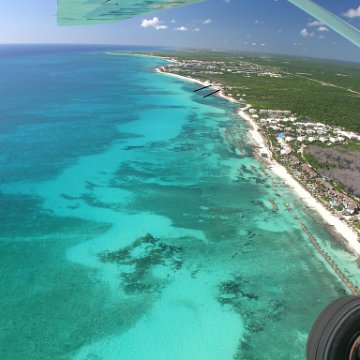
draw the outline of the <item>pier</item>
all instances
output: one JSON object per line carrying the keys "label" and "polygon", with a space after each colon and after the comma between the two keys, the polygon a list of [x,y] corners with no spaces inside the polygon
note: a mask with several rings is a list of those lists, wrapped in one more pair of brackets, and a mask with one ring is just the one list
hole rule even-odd
{"label": "pier", "polygon": [[[239,149],[240,153],[244,155],[244,151],[241,146],[232,128],[230,128],[231,137],[232,137],[234,141],[237,148]],[[234,146],[234,145],[230,140],[227,133],[227,129],[225,128],[223,128],[223,133],[226,140],[229,145],[230,146]]]}
{"label": "pier", "polygon": [[215,94],[221,91],[221,89],[217,89],[219,90],[216,90],[202,97],[205,98],[206,98]]}
{"label": "pier", "polygon": [[323,257],[347,286],[352,292],[355,295],[360,295],[360,293],[356,286],[347,278],[337,266],[328,254],[322,249],[317,241],[306,226],[300,221],[298,221],[298,222],[303,230],[307,235],[315,247],[316,249]]}
{"label": "pier", "polygon": [[227,135],[227,130],[225,127],[223,130],[224,136],[226,140],[229,145],[229,146],[233,146],[232,145]]}
{"label": "pier", "polygon": [[275,202],[275,201],[271,199],[272,200],[269,200],[275,210],[279,210],[279,208]]}
{"label": "pier", "polygon": [[[360,293],[358,289],[343,273],[338,267],[328,254],[323,250],[317,240],[303,222],[295,215],[293,218],[297,222],[308,237],[318,252],[326,261],[350,290],[355,295],[359,297]],[[288,212],[291,212],[292,210],[288,203],[284,203],[285,206]]]}
{"label": "pier", "polygon": [[211,85],[204,86],[200,88],[193,91],[193,92],[197,92],[204,89],[211,87],[213,85],[209,84]]}
{"label": "pier", "polygon": [[232,128],[230,128],[230,131],[233,138],[237,147],[241,153],[242,155],[243,153],[243,151],[240,144],[237,139],[235,134]]}

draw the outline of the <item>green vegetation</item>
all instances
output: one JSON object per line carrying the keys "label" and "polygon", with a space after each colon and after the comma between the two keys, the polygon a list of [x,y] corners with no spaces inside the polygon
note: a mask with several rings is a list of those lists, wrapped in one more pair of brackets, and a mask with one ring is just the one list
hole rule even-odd
{"label": "green vegetation", "polygon": [[352,150],[360,151],[360,143],[355,141],[348,141],[347,143],[343,145],[344,148]]}
{"label": "green vegetation", "polygon": [[[178,60],[198,60],[204,62],[224,62],[223,66],[219,64],[213,72],[221,73],[211,73],[204,71],[204,66],[200,63],[188,69],[181,68],[180,74],[190,75],[202,80],[209,80],[220,83],[230,88],[226,92],[231,93],[233,97],[238,99],[243,98],[244,102],[252,104],[255,109],[271,109],[290,110],[298,116],[306,118],[314,122],[320,122],[331,125],[340,126],[348,130],[360,132],[360,64],[313,59],[278,56],[262,56],[258,55],[202,51],[195,51],[165,52],[155,54],[161,56],[169,56]],[[218,70],[231,67],[239,63],[244,70],[243,74]],[[263,71],[278,73],[281,77],[262,76],[258,74]],[[246,73],[247,69],[251,69],[250,73]]]}
{"label": "green vegetation", "polygon": [[334,181],[333,180],[332,184],[335,189],[339,192],[346,192],[346,187],[342,184],[338,182]]}

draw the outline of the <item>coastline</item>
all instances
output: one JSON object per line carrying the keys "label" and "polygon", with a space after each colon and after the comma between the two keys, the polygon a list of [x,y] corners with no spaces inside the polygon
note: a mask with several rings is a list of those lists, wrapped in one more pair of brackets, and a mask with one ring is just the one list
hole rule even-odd
{"label": "coastline", "polygon": [[165,60],[172,63],[176,63],[177,61],[177,60],[154,55],[136,53],[126,52],[108,51],[109,52],[105,52],[105,54],[115,56],[131,56],[144,57],[148,57],[163,60]]}
{"label": "coastline", "polygon": [[[324,207],[324,206],[320,201],[315,198],[289,173],[285,167],[272,158],[272,154],[265,142],[264,138],[259,130],[257,125],[250,115],[245,112],[245,108],[239,110],[238,113],[240,117],[249,122],[252,127],[250,134],[262,151],[267,151],[269,161],[266,161],[268,167],[290,187],[300,198],[303,202],[317,212],[326,223],[330,226],[332,226],[336,233],[346,240],[346,244],[358,254],[360,254],[360,245],[357,234],[348,224],[341,220]],[[247,109],[252,106],[248,104]]]}
{"label": "coastline", "polygon": [[[155,69],[156,72],[174,77],[184,80],[186,80],[204,86],[210,85],[210,82],[204,81],[199,80],[194,78],[184,76],[177,74],[167,72],[163,70],[161,70],[161,67]],[[222,89],[220,92],[215,95],[218,96],[230,102],[235,103],[240,105],[243,104],[239,102],[233,98],[224,94]],[[210,87],[216,87],[214,86],[216,85],[212,86]]]}
{"label": "coastline", "polygon": [[[250,104],[246,104],[245,107],[238,109],[238,114],[240,118],[248,122],[251,127],[250,131],[250,135],[259,148],[257,153],[259,160],[266,164],[269,169],[276,175],[283,180],[288,187],[292,189],[303,202],[317,212],[324,221],[326,223],[330,226],[332,226],[336,233],[345,239],[345,244],[353,250],[356,255],[360,255],[360,243],[358,240],[358,235],[353,228],[330,212],[320,201],[315,198],[289,173],[285,167],[280,164],[273,158],[271,150],[268,147],[263,136],[259,130],[256,123],[246,111],[253,106]],[[205,81],[201,81],[197,79],[167,72],[158,67],[154,70],[159,73],[160,73],[196,83],[203,86],[209,85],[209,82]],[[225,95],[222,90],[217,95],[228,101],[241,105],[242,104],[233,98]],[[268,157],[268,160],[263,159],[260,155],[260,153],[266,153]]]}

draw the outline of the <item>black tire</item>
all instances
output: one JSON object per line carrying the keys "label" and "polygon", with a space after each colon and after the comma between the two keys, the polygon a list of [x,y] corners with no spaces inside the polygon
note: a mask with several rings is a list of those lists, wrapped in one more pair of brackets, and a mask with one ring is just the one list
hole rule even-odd
{"label": "black tire", "polygon": [[[346,296],[335,301],[326,308],[319,316],[316,320],[309,334],[307,345],[307,360],[349,360],[349,356],[351,348],[355,341],[360,335],[360,297],[354,296]],[[354,357],[352,360],[358,358]]]}

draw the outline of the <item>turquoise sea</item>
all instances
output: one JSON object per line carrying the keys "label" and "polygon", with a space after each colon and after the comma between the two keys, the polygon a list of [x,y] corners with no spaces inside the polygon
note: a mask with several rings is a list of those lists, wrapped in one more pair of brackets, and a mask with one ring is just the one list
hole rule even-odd
{"label": "turquoise sea", "polygon": [[[300,199],[252,155],[254,147],[246,123],[238,118],[235,105],[216,97],[203,98],[193,91],[198,85],[153,71],[164,61],[152,58],[109,54],[110,48],[37,46],[2,46],[0,50],[0,251],[0,358],[6,360],[74,359],[79,360],[286,360],[305,359],[306,334],[323,306],[349,291],[316,250],[293,216],[298,216],[351,281],[360,286],[357,257],[348,252],[314,212],[303,205]],[[246,153],[241,155],[224,140],[223,128],[234,129]],[[275,201],[279,209],[275,210],[270,200]],[[286,211],[285,202],[293,209]]]}

